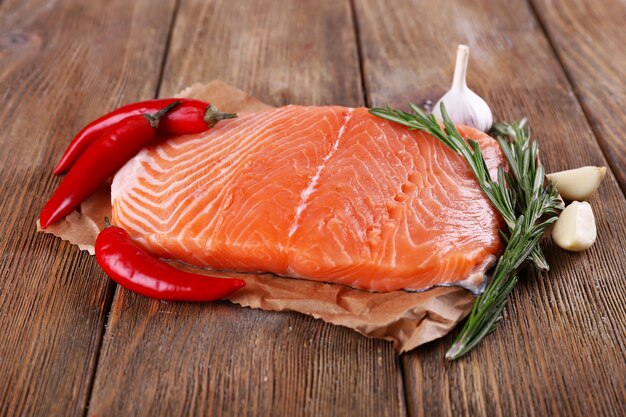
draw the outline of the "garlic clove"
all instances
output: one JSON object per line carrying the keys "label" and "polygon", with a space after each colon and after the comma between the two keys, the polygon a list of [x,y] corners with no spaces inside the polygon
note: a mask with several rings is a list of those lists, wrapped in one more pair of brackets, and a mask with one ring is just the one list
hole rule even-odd
{"label": "garlic clove", "polygon": [[594,215],[590,204],[586,202],[582,202],[574,201],[563,210],[554,226],[552,237],[553,241],[560,247],[569,251],[582,251],[587,249],[592,246],[596,239],[597,233]]}
{"label": "garlic clove", "polygon": [[606,167],[585,166],[580,168],[553,173],[546,176],[554,182],[555,186],[562,197],[568,200],[585,200],[596,191],[606,173]]}
{"label": "garlic clove", "polygon": [[493,118],[491,110],[485,101],[479,96],[467,87],[466,78],[469,54],[469,48],[465,45],[459,45],[457,51],[455,70],[452,85],[450,89],[436,104],[432,112],[436,119],[441,123],[443,119],[441,112],[441,104],[443,103],[450,118],[454,124],[467,125],[482,131],[486,131],[490,129],[493,123]]}

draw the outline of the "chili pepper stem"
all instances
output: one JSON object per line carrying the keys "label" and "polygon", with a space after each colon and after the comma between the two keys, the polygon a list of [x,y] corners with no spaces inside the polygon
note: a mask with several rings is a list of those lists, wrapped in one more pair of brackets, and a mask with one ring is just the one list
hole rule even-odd
{"label": "chili pepper stem", "polygon": [[175,101],[162,109],[155,113],[150,114],[148,113],[144,114],[144,116],[148,121],[152,128],[157,129],[159,125],[161,118],[176,107],[181,104],[181,101]]}
{"label": "chili pepper stem", "polygon": [[111,223],[109,217],[107,216],[106,215],[104,219],[105,223],[105,228],[107,228],[111,227]]}
{"label": "chili pepper stem", "polygon": [[209,105],[207,108],[204,116],[204,120],[210,128],[214,127],[218,122],[222,120],[227,119],[237,118],[237,113],[224,113],[220,111],[213,105]]}

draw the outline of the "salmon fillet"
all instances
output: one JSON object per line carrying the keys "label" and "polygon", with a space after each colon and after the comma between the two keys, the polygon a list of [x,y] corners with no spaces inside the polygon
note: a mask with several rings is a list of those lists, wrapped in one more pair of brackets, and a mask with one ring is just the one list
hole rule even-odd
{"label": "salmon fillet", "polygon": [[[117,173],[112,184],[113,222],[127,230],[134,239],[157,256],[176,259],[196,266],[247,272],[269,272],[284,276],[337,283],[368,291],[423,290],[438,285],[465,285],[475,289],[483,280],[467,282],[467,277],[482,277],[486,266],[502,248],[497,231],[501,220],[481,191],[465,161],[427,133],[413,131],[371,115],[365,108],[287,106],[260,112],[240,115],[238,119],[223,121],[206,133],[176,137],[142,151]],[[461,135],[479,141],[492,176],[502,159],[497,141],[472,128],[460,127]]]}

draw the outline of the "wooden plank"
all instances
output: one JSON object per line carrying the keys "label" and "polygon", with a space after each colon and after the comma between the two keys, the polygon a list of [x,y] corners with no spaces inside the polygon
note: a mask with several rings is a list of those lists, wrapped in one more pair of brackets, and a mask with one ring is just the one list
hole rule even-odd
{"label": "wooden plank", "polygon": [[211,79],[220,79],[247,92],[269,104],[277,106],[290,104],[359,106],[363,104],[357,52],[349,2],[344,0],[335,3],[326,0],[317,4],[309,4],[305,1],[281,1],[276,3],[266,0],[254,4],[240,3],[227,5],[222,1],[200,6],[189,0],[192,4],[182,4],[161,89],[161,96],[171,95],[196,82],[207,82]]}
{"label": "wooden plank", "polygon": [[585,113],[623,192],[626,192],[626,141],[624,137],[623,129],[626,124],[626,85],[625,81],[626,53],[624,49],[626,42],[626,32],[623,27],[626,20],[626,2],[618,0],[604,0],[600,2],[591,0],[576,0],[565,3],[541,0],[531,0],[552,44],[572,83],[573,89],[580,101]]}
{"label": "wooden plank", "polygon": [[[101,417],[110,415],[159,416],[208,414],[230,416],[246,415],[309,416],[395,416],[404,414],[399,362],[389,343],[365,338],[352,331],[293,313],[275,313],[242,308],[225,302],[200,305],[155,302],[121,290],[116,295],[90,403],[90,413]],[[252,92],[265,101],[277,105],[292,102],[312,104],[330,103],[361,104],[359,69],[349,1],[301,2],[283,1],[235,2],[223,1],[183,1],[179,8],[161,91],[161,95],[169,95],[194,82],[218,78]]]}
{"label": "wooden plank", "polygon": [[154,96],[173,2],[161,2],[157,7],[150,1],[129,2],[121,0],[103,3],[62,0],[55,2],[31,0],[5,1],[0,5],[0,95],[2,102],[0,117],[3,133],[0,138],[0,324],[0,416],[51,415],[82,416],[85,412],[107,312],[111,302],[113,287],[91,258],[74,247],[52,236],[36,233],[35,222],[46,196],[50,195],[58,182],[51,171],[71,137],[86,122],[123,101]]}
{"label": "wooden plank", "polygon": [[[470,355],[454,363],[445,363],[444,352],[452,337],[402,356],[408,412],[412,416],[461,415],[536,416],[555,415],[578,416],[601,415],[623,415],[626,392],[624,377],[626,373],[624,325],[626,313],[623,301],[626,258],[623,243],[626,238],[626,203],[613,174],[609,173],[598,194],[590,198],[598,223],[598,241],[592,249],[579,254],[566,253],[548,244],[548,258],[553,270],[540,276],[529,275],[514,293],[498,330]],[[535,136],[541,143],[541,154],[549,171],[586,165],[602,165],[606,163],[583,112],[546,38],[525,1],[510,1],[505,8],[485,0],[460,2],[417,0],[391,3],[381,0],[357,0],[356,6],[368,100],[375,105],[391,104],[406,107],[406,102],[423,103],[426,99],[435,100],[446,91],[451,80],[457,43],[468,43],[471,49],[468,84],[492,105],[497,119],[508,120],[528,116]]]}

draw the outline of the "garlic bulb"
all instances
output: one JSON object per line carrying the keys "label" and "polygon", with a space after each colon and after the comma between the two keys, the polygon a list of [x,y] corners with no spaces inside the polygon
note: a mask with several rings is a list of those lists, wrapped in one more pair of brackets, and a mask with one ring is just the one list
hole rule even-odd
{"label": "garlic bulb", "polygon": [[467,87],[466,78],[469,54],[469,47],[465,45],[458,45],[455,68],[452,85],[450,89],[436,104],[432,113],[440,124],[443,120],[440,108],[442,101],[446,108],[447,113],[454,124],[459,124],[473,127],[484,132],[490,129],[493,123],[493,118],[491,110],[484,100]]}
{"label": "garlic bulb", "polygon": [[596,191],[606,173],[606,167],[585,166],[585,167],[558,172],[546,175],[555,185],[558,191],[562,197],[568,200],[585,200]]}
{"label": "garlic bulb", "polygon": [[574,201],[563,210],[554,226],[552,233],[552,237],[555,243],[560,247],[569,251],[582,251],[587,249],[592,246],[596,239],[597,234],[595,220],[592,209],[589,203]]}

